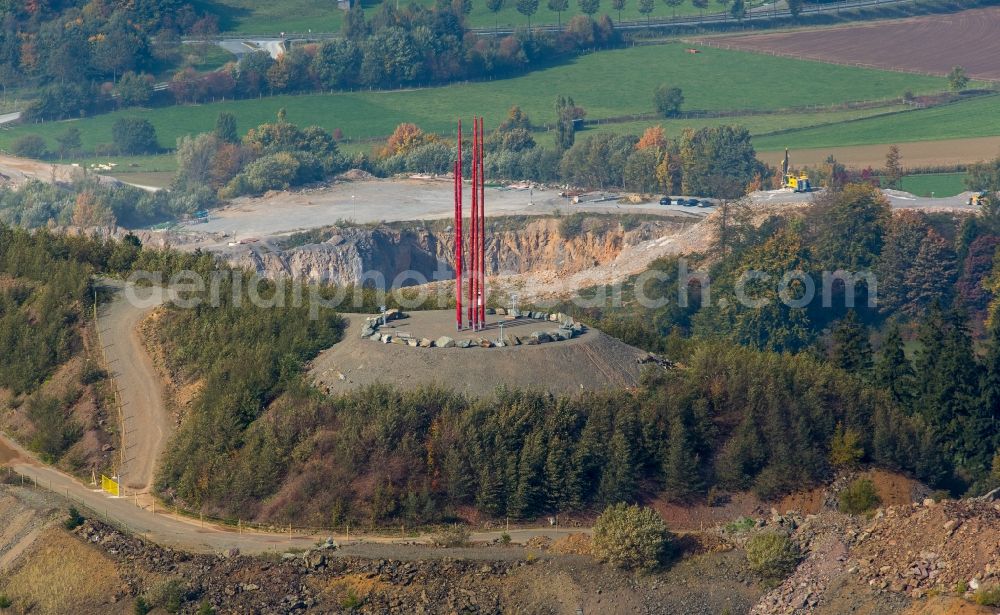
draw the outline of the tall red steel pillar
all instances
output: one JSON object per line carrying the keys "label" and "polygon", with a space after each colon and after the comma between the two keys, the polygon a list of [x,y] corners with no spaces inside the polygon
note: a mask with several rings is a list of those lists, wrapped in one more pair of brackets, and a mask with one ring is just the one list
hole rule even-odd
{"label": "tall red steel pillar", "polygon": [[471,181],[472,191],[470,224],[471,232],[469,248],[470,260],[470,275],[469,310],[469,323],[473,330],[479,330],[479,313],[477,307],[477,302],[479,290],[478,285],[479,280],[478,273],[479,264],[478,243],[478,192],[476,188],[478,179],[478,122],[474,117],[474,130],[472,138],[472,164]]}
{"label": "tall red steel pillar", "polygon": [[482,328],[486,324],[485,311],[486,296],[485,271],[485,183],[484,160],[484,118],[479,117],[479,145],[478,149],[479,159],[477,166],[479,174],[478,188],[479,192],[478,200],[479,226],[477,233],[479,240],[479,280],[478,287],[480,295],[479,301],[480,321]]}
{"label": "tall red steel pillar", "polygon": [[458,123],[457,146],[457,159],[454,166],[455,235],[455,273],[456,295],[456,320],[457,330],[461,331],[464,327],[463,315],[462,288],[463,265],[464,255],[462,229],[463,218],[462,195],[463,191],[462,176],[462,136],[461,119]]}

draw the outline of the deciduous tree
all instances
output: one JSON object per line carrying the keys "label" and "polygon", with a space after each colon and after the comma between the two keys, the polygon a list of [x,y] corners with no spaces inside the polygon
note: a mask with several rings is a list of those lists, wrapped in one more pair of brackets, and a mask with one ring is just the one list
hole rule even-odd
{"label": "deciduous tree", "polygon": [[677,87],[672,87],[665,83],[662,83],[655,89],[653,98],[654,105],[658,112],[665,117],[669,118],[678,116],[684,101],[684,97],[681,89]]}

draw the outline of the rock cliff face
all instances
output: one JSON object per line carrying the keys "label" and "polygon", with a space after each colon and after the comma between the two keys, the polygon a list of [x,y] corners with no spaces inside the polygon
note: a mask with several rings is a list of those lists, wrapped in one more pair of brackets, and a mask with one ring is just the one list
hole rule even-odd
{"label": "rock cliff face", "polygon": [[[438,279],[452,279],[454,268],[454,234],[451,229],[437,230],[424,227],[402,228],[388,227],[366,228],[344,227],[330,229],[325,241],[286,248],[277,243],[235,246],[222,251],[220,255],[231,264],[255,269],[262,275],[273,278],[286,276],[316,282],[348,284],[371,280],[380,285],[383,279],[388,287],[408,286]],[[678,230],[678,224],[664,221],[644,221],[627,230],[618,222],[605,219],[586,219],[579,225],[568,225],[560,218],[545,218],[526,221],[500,220],[487,222],[486,267],[488,275],[551,271],[561,275],[570,274],[613,260],[624,248]]]}

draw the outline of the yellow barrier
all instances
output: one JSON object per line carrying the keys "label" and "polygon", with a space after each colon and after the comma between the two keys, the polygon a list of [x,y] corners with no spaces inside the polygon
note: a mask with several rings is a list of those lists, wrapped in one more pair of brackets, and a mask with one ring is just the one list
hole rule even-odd
{"label": "yellow barrier", "polygon": [[120,496],[120,490],[119,483],[113,479],[109,478],[102,474],[101,479],[102,489],[112,495],[116,496]]}

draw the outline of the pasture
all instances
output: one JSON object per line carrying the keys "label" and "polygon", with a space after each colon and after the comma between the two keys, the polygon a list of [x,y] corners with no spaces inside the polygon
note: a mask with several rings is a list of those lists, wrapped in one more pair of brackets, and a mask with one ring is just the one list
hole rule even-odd
{"label": "pasture", "polygon": [[[908,89],[918,94],[945,90],[945,79],[823,64],[815,62],[713,49],[697,54],[686,53],[684,45],[670,44],[605,51],[579,57],[569,62],[509,79],[394,91],[360,91],[330,94],[288,95],[194,105],[125,110],[78,120],[24,125],[0,131],[0,148],[8,150],[17,137],[30,133],[41,135],[54,149],[56,137],[72,123],[82,131],[84,151],[92,151],[97,144],[111,142],[111,128],[118,117],[147,117],[156,128],[161,147],[173,149],[179,136],[211,130],[220,111],[236,115],[241,132],[275,117],[279,109],[286,108],[289,120],[301,125],[318,125],[330,130],[341,129],[348,140],[386,137],[400,122],[412,122],[429,131],[452,134],[456,118],[478,113],[486,117],[488,126],[498,124],[512,105],[520,105],[537,125],[555,120],[554,101],[557,94],[572,96],[577,104],[585,108],[589,119],[653,113],[652,92],[660,82],[683,88],[686,111],[769,111],[792,108],[790,115],[770,117],[772,129],[786,119],[809,108],[823,110],[853,101],[893,99]],[[825,78],[807,88],[788,88],[787,83],[807,81],[820,72]],[[748,123],[750,118],[727,118],[726,123]]]}

